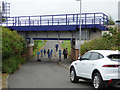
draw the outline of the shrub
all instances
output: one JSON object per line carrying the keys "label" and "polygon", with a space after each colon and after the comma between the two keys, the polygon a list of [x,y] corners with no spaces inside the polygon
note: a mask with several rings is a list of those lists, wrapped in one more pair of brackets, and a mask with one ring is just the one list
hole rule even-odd
{"label": "shrub", "polygon": [[16,31],[11,31],[7,28],[2,28],[2,57],[3,61],[5,59],[7,59],[12,56],[19,55],[23,54],[26,49],[26,48],[25,45],[26,47],[25,40],[19,35],[18,35]]}
{"label": "shrub", "polygon": [[120,50],[120,41],[119,43],[120,39],[120,32],[119,34],[117,30],[119,29],[115,28],[110,28],[109,31],[110,29],[109,34],[106,33],[105,32],[101,38],[92,40],[88,42],[85,42],[85,43],[81,45],[81,53],[82,55],[88,51],[91,50]]}
{"label": "shrub", "polygon": [[3,62],[2,67],[2,71],[10,74],[13,73],[15,73],[13,72],[19,69],[19,65],[25,62],[25,59],[20,56],[13,56],[8,59],[7,60],[3,60],[2,64]]}
{"label": "shrub", "polygon": [[2,28],[2,68],[3,72],[9,73],[13,73],[15,71],[19,69],[20,64],[21,64],[25,62],[25,59],[24,59],[20,56],[26,52],[26,47],[25,40],[19,35],[18,35],[16,31],[12,31],[7,28],[3,27]]}

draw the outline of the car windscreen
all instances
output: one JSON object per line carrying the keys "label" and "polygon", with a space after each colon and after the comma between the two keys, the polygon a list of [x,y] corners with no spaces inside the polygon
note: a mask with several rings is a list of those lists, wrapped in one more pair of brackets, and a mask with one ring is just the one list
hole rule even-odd
{"label": "car windscreen", "polygon": [[120,63],[120,54],[112,54],[108,56],[109,59],[113,61],[119,61]]}

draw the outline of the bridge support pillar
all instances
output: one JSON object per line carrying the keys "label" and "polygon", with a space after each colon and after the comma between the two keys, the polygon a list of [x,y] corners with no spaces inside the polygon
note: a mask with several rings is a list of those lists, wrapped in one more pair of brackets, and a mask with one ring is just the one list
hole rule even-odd
{"label": "bridge support pillar", "polygon": [[73,60],[77,60],[79,55],[79,50],[80,49],[76,48],[76,41],[77,40],[73,39],[71,41],[71,59]]}
{"label": "bridge support pillar", "polygon": [[28,58],[32,57],[33,53],[34,42],[32,38],[28,39],[27,40],[27,58]]}

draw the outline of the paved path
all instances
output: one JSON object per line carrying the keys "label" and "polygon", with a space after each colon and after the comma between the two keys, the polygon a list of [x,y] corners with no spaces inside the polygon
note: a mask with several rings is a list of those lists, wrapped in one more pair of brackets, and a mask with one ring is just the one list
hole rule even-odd
{"label": "paved path", "polygon": [[[91,88],[92,86],[92,85],[85,81],[80,81],[80,82],[75,84],[70,82],[69,77],[69,70],[66,68],[65,68],[58,64],[58,57],[55,57],[55,53],[50,61],[47,57],[47,55],[42,57],[42,61],[40,62],[37,61],[37,57],[35,57],[28,61],[26,64],[22,65],[21,69],[13,74],[9,75],[9,79],[8,86],[10,88]],[[43,48],[49,48],[54,49],[55,45],[56,42],[57,44],[57,41],[49,41],[45,44],[47,45]],[[66,61],[61,61],[64,62]]]}

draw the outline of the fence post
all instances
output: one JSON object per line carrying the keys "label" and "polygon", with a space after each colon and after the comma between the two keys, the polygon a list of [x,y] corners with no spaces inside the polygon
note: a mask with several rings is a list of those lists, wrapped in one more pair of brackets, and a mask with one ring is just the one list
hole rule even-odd
{"label": "fence post", "polygon": [[53,22],[54,18],[53,20],[54,17],[52,15],[52,24],[53,26]]}
{"label": "fence post", "polygon": [[78,15],[77,13],[76,21],[76,25],[78,25]]}
{"label": "fence post", "polygon": [[67,14],[66,16],[66,26],[67,24]]}
{"label": "fence post", "polygon": [[48,21],[48,26],[49,24],[49,19]]}
{"label": "fence post", "polygon": [[58,26],[59,24],[59,19],[58,21]]}
{"label": "fence post", "polygon": [[94,14],[94,25],[95,23],[95,12]]}
{"label": "fence post", "polygon": [[30,19],[30,15],[29,17],[29,27],[31,23]]}
{"label": "fence post", "polygon": [[15,27],[17,22],[17,17],[15,17]]}
{"label": "fence post", "polygon": [[34,20],[33,22],[33,27],[34,25]]}
{"label": "fence post", "polygon": [[85,26],[86,24],[86,18],[87,18],[85,13]]}
{"label": "fence post", "polygon": [[41,15],[40,17],[40,26],[41,24]]}
{"label": "fence post", "polygon": [[19,16],[18,18],[18,27],[20,22],[19,20]]}
{"label": "fence post", "polygon": [[37,21],[38,26],[39,25],[39,21]]}
{"label": "fence post", "polygon": [[105,24],[104,21],[104,13],[103,16],[103,26]]}
{"label": "fence post", "polygon": [[75,20],[75,16],[73,14],[73,23]]}

